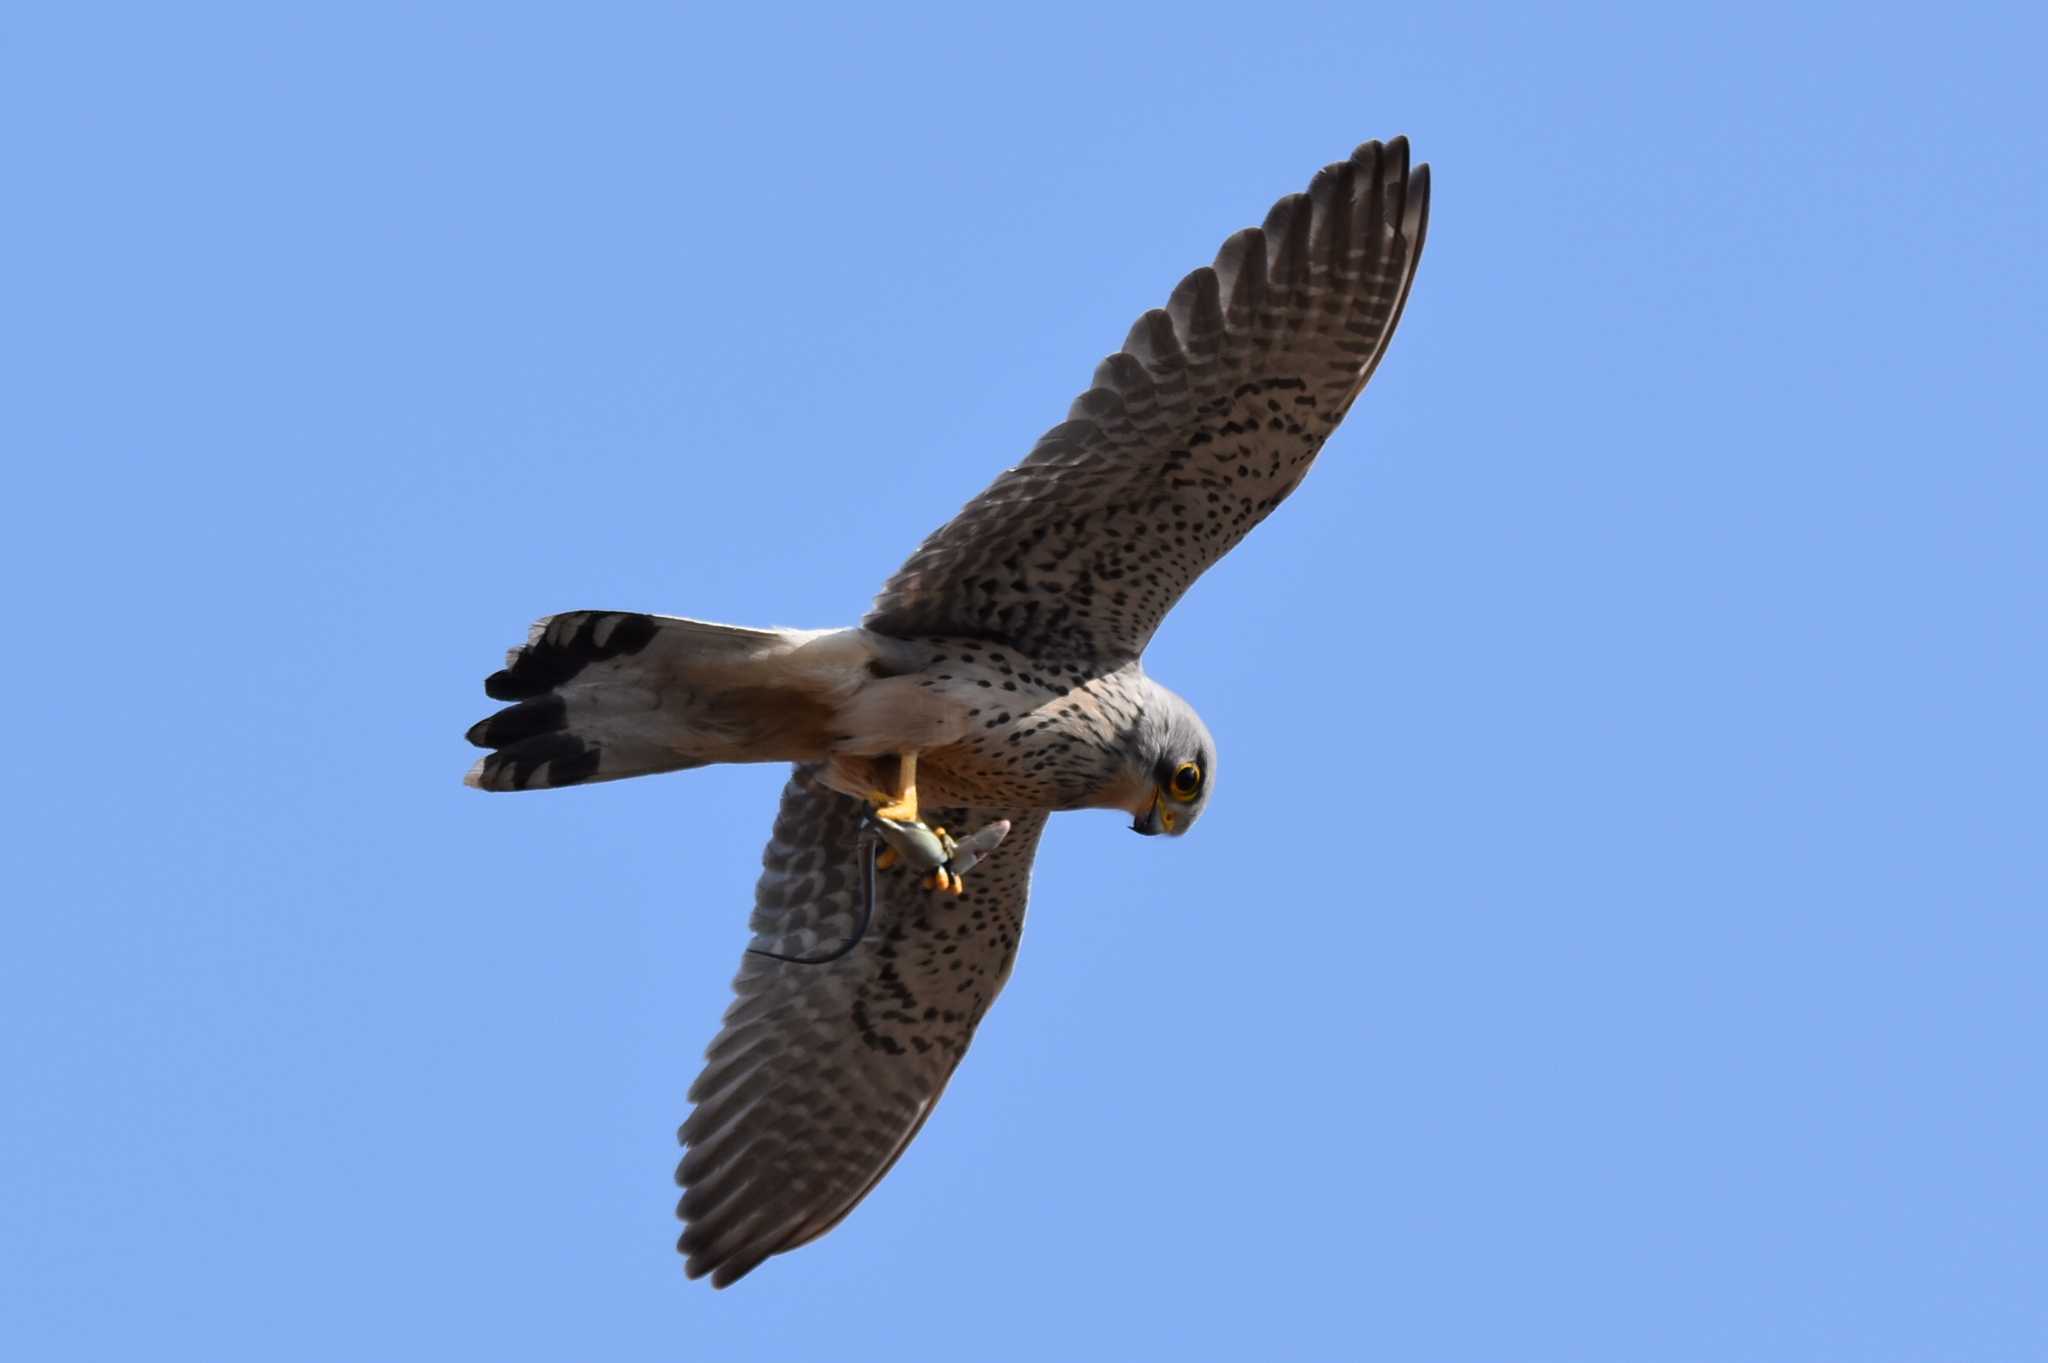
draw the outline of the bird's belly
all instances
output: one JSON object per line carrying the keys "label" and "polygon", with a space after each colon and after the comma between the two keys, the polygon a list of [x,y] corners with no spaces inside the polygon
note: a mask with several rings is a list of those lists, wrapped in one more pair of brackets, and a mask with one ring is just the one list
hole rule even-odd
{"label": "bird's belly", "polygon": [[937,808],[960,806],[1008,810],[1078,809],[1102,803],[1100,795],[1121,770],[1113,723],[1085,682],[1064,688],[1040,675],[1025,660],[982,645],[957,646],[941,641],[924,672],[883,680],[864,690],[856,704],[870,719],[857,727],[870,736],[859,753],[836,754],[830,784],[861,795],[878,788],[876,755],[916,749],[919,802]]}

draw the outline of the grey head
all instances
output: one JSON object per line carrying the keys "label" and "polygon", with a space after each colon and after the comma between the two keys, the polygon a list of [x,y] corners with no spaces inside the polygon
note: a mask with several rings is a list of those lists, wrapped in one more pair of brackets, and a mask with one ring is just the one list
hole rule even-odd
{"label": "grey head", "polygon": [[1126,788],[1130,803],[1121,805],[1134,815],[1133,830],[1146,835],[1166,834],[1177,836],[1187,833],[1205,809],[1215,784],[1215,745],[1207,727],[1186,699],[1145,677],[1139,720],[1126,739],[1131,759],[1130,783]]}

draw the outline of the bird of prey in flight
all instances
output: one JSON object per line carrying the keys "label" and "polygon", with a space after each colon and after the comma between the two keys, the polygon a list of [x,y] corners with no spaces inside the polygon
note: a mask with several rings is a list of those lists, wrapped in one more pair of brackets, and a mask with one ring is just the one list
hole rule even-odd
{"label": "bird of prey in flight", "polygon": [[484,686],[504,707],[467,732],[486,753],[467,783],[492,792],[557,787],[733,762],[793,763],[764,855],[747,951],[680,1134],[680,1247],[688,1274],[722,1286],[834,1227],[881,1179],[924,1123],[1011,968],[1023,923],[1033,854],[1050,813],[1095,808],[1123,811],[1141,834],[1186,835],[1216,789],[1217,748],[1194,709],[1143,670],[1145,646],[1181,594],[1292,492],[1373,373],[1397,327],[1425,239],[1430,181],[1402,138],[1365,144],[1276,205],[1140,318],[1061,423],[911,554],[856,627],[811,631],[743,628],[669,616],[587,609],[545,617]]}

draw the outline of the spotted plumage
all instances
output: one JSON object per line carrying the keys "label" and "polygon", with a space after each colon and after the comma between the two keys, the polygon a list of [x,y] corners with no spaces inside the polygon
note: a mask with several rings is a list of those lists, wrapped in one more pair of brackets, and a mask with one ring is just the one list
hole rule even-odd
{"label": "spotted plumage", "polygon": [[[542,789],[734,761],[794,763],[757,885],[753,944],[691,1100],[678,1176],[687,1272],[722,1286],[836,1225],[883,1175],[922,1125],[1010,969],[1021,932],[1032,858],[1049,813],[1086,807],[1125,810],[1139,832],[1185,834],[1215,790],[1215,744],[1192,707],[1143,672],[1142,650],[1179,595],[1294,489],[1383,356],[1407,297],[1426,232],[1429,177],[1400,140],[1364,145],[1226,244],[1138,323],[1059,426],[921,546],[888,582],[858,628],[767,631],[625,612],[577,611],[544,618],[485,688],[508,706],[468,731],[487,752],[467,779],[484,790]],[[862,914],[863,811],[884,797],[909,798],[913,775],[924,819],[965,832],[1008,819],[1011,830],[950,894],[936,896],[905,874],[879,873],[870,929],[840,956]]]}

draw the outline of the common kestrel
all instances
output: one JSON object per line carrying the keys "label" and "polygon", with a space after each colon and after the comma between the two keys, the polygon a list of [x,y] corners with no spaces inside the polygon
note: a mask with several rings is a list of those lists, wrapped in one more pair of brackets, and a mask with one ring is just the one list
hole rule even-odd
{"label": "common kestrel", "polygon": [[1038,838],[1053,811],[1121,809],[1140,833],[1183,835],[1199,820],[1215,787],[1216,746],[1191,706],[1144,673],[1141,653],[1175,600],[1295,488],[1382,358],[1409,294],[1427,226],[1428,174],[1399,139],[1367,143],[1273,206],[1262,227],[1241,231],[1138,322],[1059,425],[911,555],[857,627],[829,630],[750,629],[640,613],[577,611],[545,617],[484,688],[506,706],[467,733],[487,754],[469,771],[468,784],[499,791],[574,785],[728,762],[793,762],[768,847],[734,999],[691,1092],[678,1176],[686,1272],[722,1286],[835,1226],[885,1174],[927,1118],[1014,961]]}

